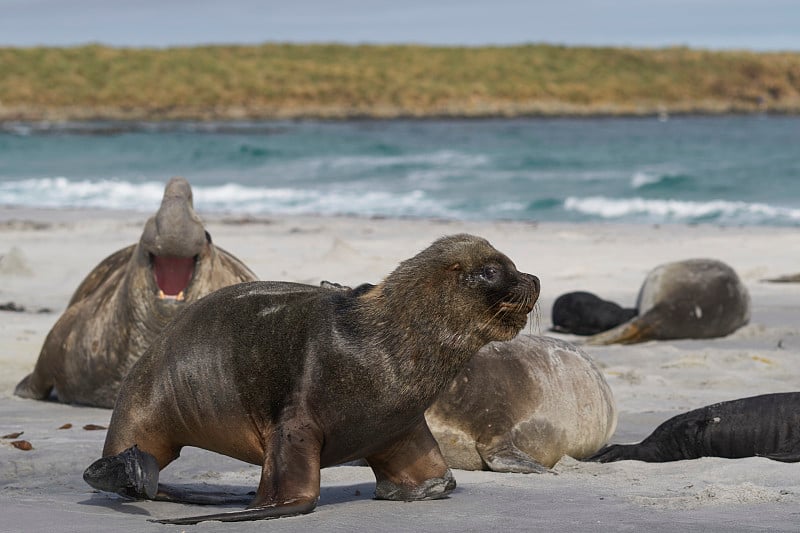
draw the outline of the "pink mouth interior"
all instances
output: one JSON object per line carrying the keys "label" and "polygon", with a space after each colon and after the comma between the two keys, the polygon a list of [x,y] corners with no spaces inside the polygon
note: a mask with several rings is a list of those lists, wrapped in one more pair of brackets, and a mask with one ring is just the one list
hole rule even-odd
{"label": "pink mouth interior", "polygon": [[153,256],[153,269],[157,285],[167,296],[174,296],[186,289],[193,274],[195,261],[194,257],[183,258],[185,257]]}

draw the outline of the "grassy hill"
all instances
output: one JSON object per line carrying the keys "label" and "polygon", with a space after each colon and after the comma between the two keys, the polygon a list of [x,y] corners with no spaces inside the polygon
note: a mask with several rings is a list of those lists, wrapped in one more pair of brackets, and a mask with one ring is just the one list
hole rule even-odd
{"label": "grassy hill", "polygon": [[258,46],[214,46],[155,49],[110,48],[96,45],[66,48],[0,48],[0,120],[127,119],[197,119],[488,116],[685,113],[775,112],[800,114],[800,53],[759,53],[743,51],[709,51],[684,48],[645,49],[570,47],[539,45],[468,48],[454,47],[311,45],[266,44]]}

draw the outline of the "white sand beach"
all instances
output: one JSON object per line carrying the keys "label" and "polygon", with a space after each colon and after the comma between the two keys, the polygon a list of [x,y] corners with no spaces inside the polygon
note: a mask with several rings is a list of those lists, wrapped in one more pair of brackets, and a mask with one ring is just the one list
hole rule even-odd
{"label": "white sand beach", "polygon": [[[205,508],[159,502],[131,502],[93,491],[81,478],[84,468],[100,456],[105,430],[83,430],[86,424],[107,425],[112,411],[21,399],[13,395],[14,385],[32,369],[44,339],[82,278],[105,256],[139,239],[147,213],[16,209],[0,207],[0,304],[12,302],[27,309],[23,312],[0,311],[0,436],[17,432],[34,447],[27,452],[10,446],[11,439],[0,439],[0,531],[491,531],[797,531],[800,525],[800,466],[756,458],[733,460],[713,458],[657,464],[628,461],[607,464],[583,463],[565,457],[550,474],[532,475],[453,471],[459,486],[447,500],[401,503],[372,500],[375,480],[367,467],[337,466],[323,470],[321,500],[312,514],[262,522],[227,524],[208,522],[193,526],[173,526],[150,523],[148,518],[168,518],[212,512]],[[800,390],[800,284],[766,284],[761,279],[800,271],[800,232],[792,228],[469,222],[276,216],[258,219],[206,215],[206,225],[216,244],[242,259],[260,278],[317,284],[323,279],[352,285],[376,281],[441,235],[463,232],[484,236],[515,262],[519,269],[540,276],[543,292],[526,332],[549,335],[551,305],[561,293],[583,289],[631,307],[647,272],[661,263],[695,257],[718,258],[736,269],[753,298],[751,323],[724,339],[647,342],[640,345],[584,348],[603,369],[616,398],[621,418],[612,442],[637,442],[671,415],[715,402],[764,393]],[[223,486],[244,494],[257,487],[260,468],[201,450],[189,449],[161,475],[163,481],[205,488]],[[563,339],[581,341],[578,337],[552,334]],[[224,506],[219,510],[232,510],[247,504]]]}

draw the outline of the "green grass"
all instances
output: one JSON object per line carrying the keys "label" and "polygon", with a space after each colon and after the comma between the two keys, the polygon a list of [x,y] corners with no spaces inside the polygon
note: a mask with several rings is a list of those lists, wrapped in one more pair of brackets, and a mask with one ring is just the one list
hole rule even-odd
{"label": "green grass", "polygon": [[447,47],[264,44],[260,46],[213,46],[161,49],[112,48],[94,45],[70,48],[0,48],[0,119],[15,120],[110,118],[121,119],[212,119],[320,117],[324,118],[422,116],[498,116],[578,114],[643,114],[663,111],[683,113],[771,112],[800,113],[800,53],[716,52],[683,48],[647,49],[568,47],[541,45],[469,48]]}

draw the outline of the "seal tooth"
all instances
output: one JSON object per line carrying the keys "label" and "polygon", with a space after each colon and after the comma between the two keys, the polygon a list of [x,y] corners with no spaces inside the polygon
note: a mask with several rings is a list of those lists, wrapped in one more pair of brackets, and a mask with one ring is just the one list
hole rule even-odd
{"label": "seal tooth", "polygon": [[175,299],[178,301],[184,301],[185,299],[185,295],[183,290],[182,290],[176,295]]}
{"label": "seal tooth", "polygon": [[159,299],[165,299],[166,297],[166,296],[163,290],[159,290],[158,295]]}

